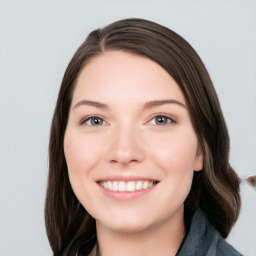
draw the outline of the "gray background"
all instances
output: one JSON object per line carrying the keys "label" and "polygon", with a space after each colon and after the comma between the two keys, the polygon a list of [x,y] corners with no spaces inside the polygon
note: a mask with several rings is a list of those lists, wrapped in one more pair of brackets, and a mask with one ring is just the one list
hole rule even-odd
{"label": "gray background", "polygon": [[[45,231],[43,213],[47,174],[47,152],[50,124],[60,83],[66,67],[74,52],[90,31],[113,21],[128,17],[137,17],[149,19],[171,28],[189,41],[203,59],[215,85],[229,130],[231,142],[231,163],[241,178],[256,173],[255,161],[256,157],[256,88],[256,1],[242,0],[226,0],[216,1],[204,0],[134,1],[109,0],[103,1],[45,1],[41,0],[25,1],[0,0],[0,255],[9,256],[51,255]],[[241,217],[228,240],[247,256],[256,256],[256,240],[255,236],[256,218],[256,191],[243,184],[242,189],[243,205]]]}

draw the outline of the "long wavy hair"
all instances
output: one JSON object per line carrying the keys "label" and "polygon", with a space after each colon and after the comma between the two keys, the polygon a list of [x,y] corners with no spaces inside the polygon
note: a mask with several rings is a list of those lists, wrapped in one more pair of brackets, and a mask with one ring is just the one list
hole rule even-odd
{"label": "long wavy hair", "polygon": [[[228,235],[238,216],[240,210],[239,179],[229,163],[229,138],[227,129],[215,90],[206,68],[195,50],[179,35],[167,28],[153,22],[141,19],[126,19],[110,24],[102,29],[98,29],[90,33],[86,39],[73,56],[67,68],[62,81],[51,126],[49,149],[49,171],[48,184],[45,207],[45,219],[47,233],[54,255],[74,255],[70,252],[75,252],[79,255],[84,255],[91,250],[96,238],[95,220],[90,216],[77,199],[73,191],[69,180],[67,167],[64,155],[63,145],[64,135],[67,123],[72,96],[78,76],[85,65],[93,58],[106,52],[115,50],[127,52],[146,57],[154,61],[163,67],[177,83],[183,92],[193,126],[204,155],[203,168],[202,172],[195,172],[190,193],[185,201],[184,212],[185,227],[188,231],[192,215],[198,210],[201,210],[209,221],[224,238]],[[93,236],[90,243],[83,243]]]}

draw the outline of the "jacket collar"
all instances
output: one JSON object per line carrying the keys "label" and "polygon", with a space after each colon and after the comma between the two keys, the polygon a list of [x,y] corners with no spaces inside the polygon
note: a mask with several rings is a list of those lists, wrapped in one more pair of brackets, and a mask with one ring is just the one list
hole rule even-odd
{"label": "jacket collar", "polygon": [[215,230],[209,223],[208,221],[203,214],[199,211],[197,212],[196,212],[192,219],[192,221],[190,229],[188,233],[184,239],[182,244],[177,254],[177,256],[188,256],[186,255],[195,256],[211,256],[216,254],[216,248],[219,236]]}

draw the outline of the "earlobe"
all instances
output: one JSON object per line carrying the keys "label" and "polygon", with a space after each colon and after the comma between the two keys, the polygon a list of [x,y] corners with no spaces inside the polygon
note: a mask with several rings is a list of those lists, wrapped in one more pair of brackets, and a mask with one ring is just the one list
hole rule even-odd
{"label": "earlobe", "polygon": [[203,152],[201,146],[198,146],[197,152],[194,165],[194,171],[201,171],[203,168]]}

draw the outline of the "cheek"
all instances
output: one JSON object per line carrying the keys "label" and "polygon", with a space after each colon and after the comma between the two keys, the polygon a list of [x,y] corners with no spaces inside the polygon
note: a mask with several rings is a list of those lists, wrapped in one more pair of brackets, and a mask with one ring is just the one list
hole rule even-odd
{"label": "cheek", "polygon": [[[95,192],[93,189],[96,189],[92,186],[93,182],[93,172],[94,168],[98,163],[100,158],[99,156],[101,152],[100,149],[100,144],[96,143],[95,144],[95,140],[89,138],[80,133],[75,132],[67,130],[64,139],[64,152],[68,169],[68,173],[71,186],[77,198],[84,207],[84,208],[89,210],[93,204],[92,199]],[[93,211],[91,214],[93,215]]]}
{"label": "cheek", "polygon": [[[150,148],[150,157],[153,161],[153,164],[163,171],[162,185],[165,189],[166,193],[157,199],[160,205],[165,205],[164,210],[168,213],[174,209],[177,209],[183,205],[186,198],[191,188],[194,172],[194,165],[196,157],[197,151],[197,139],[195,135],[191,132],[182,132],[182,136],[179,137],[177,133],[170,135],[170,134],[164,138],[158,138],[156,141],[152,140],[152,144],[147,147]],[[166,204],[166,202],[173,202],[170,204]]]}
{"label": "cheek", "polygon": [[80,134],[77,134],[67,131],[65,135],[64,142],[64,152],[68,168],[69,175],[71,183],[77,179],[81,182],[83,177],[88,177],[90,174],[90,170],[92,170],[97,163],[99,158],[100,150],[100,145],[94,142],[90,139],[86,138]]}
{"label": "cheek", "polygon": [[155,140],[151,140],[151,144],[146,148],[150,148],[150,153],[155,162],[168,172],[173,172],[177,173],[186,172],[193,172],[194,164],[196,159],[197,151],[197,139],[195,135],[192,131],[183,131],[179,133],[167,134],[165,136],[156,138]]}

